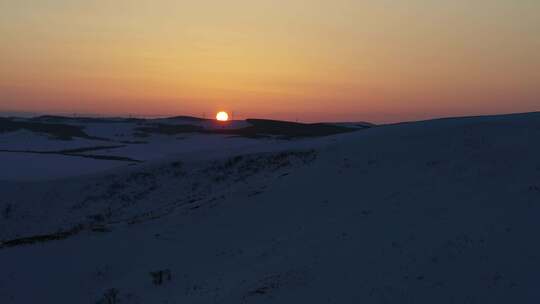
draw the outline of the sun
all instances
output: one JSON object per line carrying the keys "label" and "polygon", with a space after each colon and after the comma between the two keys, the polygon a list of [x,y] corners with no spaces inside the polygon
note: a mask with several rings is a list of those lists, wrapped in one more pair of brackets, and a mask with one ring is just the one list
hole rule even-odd
{"label": "sun", "polygon": [[221,111],[216,114],[216,120],[221,121],[227,121],[229,120],[229,116],[227,112]]}

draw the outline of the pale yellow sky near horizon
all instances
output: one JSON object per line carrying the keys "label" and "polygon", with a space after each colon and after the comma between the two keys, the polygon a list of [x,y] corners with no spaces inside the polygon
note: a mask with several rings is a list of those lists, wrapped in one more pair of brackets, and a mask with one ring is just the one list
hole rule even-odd
{"label": "pale yellow sky near horizon", "polygon": [[519,1],[487,0],[469,1],[415,0],[405,1],[301,0],[159,1],[139,0],[123,1],[30,0],[10,1],[0,0],[0,111],[23,111],[53,113],[96,113],[108,115],[166,115],[212,113],[218,110],[234,111],[239,116],[305,120],[362,120],[385,122],[445,116],[519,112],[540,110],[540,1],[523,0]]}

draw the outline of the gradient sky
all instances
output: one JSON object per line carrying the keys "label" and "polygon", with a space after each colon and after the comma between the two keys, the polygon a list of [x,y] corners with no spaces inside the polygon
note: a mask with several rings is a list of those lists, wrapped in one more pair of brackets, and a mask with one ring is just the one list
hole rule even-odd
{"label": "gradient sky", "polygon": [[536,0],[406,0],[226,0],[114,0],[0,0],[0,111],[16,111],[118,115],[167,115],[212,113],[221,109],[236,112],[237,118],[260,117],[308,121],[357,120],[388,122],[444,116],[486,114],[540,110],[540,1]]}

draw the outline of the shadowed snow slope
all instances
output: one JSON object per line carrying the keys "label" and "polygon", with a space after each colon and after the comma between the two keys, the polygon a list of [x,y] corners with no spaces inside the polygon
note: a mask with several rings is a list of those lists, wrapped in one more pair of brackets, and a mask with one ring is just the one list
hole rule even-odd
{"label": "shadowed snow slope", "polygon": [[337,135],[316,141],[303,141],[296,147],[293,141],[283,150],[256,151],[188,162],[165,160],[67,180],[36,182],[4,182],[0,184],[0,239],[4,240],[0,253],[0,303],[539,303],[538,276],[540,272],[540,246],[535,238],[540,228],[540,113],[515,115],[448,119],[376,127],[357,132]]}

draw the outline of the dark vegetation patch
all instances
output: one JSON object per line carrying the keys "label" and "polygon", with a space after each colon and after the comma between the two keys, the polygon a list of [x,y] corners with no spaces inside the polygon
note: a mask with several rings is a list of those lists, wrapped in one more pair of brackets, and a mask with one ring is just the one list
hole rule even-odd
{"label": "dark vegetation patch", "polygon": [[82,154],[82,153],[101,150],[110,149],[114,149],[118,148],[125,147],[125,145],[119,145],[115,146],[101,146],[80,148],[74,149],[70,149],[55,151],[45,151],[23,150],[0,150],[0,152],[13,153],[43,154],[56,155],[87,158],[101,160],[125,161],[128,162],[142,162],[142,161],[134,159],[128,157],[118,156],[105,155],[87,154]]}
{"label": "dark vegetation patch", "polygon": [[[130,224],[134,224],[149,220],[169,214],[176,208],[184,206],[188,210],[194,210],[204,207],[211,207],[216,203],[211,200],[210,194],[227,192],[236,183],[249,181],[251,176],[263,173],[279,175],[281,169],[292,166],[302,166],[316,159],[317,153],[313,149],[303,151],[289,151],[285,152],[237,156],[222,160],[209,162],[205,166],[192,168],[179,161],[169,163],[158,168],[138,170],[125,175],[108,177],[86,188],[80,200],[71,207],[73,211],[85,209],[90,206],[95,210],[102,210],[86,218],[94,225],[122,221]],[[161,191],[167,190],[174,186],[182,196],[178,197],[162,197]],[[134,212],[130,211],[134,205],[141,206]],[[163,201],[164,205],[156,202]],[[262,192],[264,189],[255,189]]]}
{"label": "dark vegetation patch", "polygon": [[114,146],[101,146],[87,147],[72,149],[67,149],[58,151],[55,153],[81,153],[93,151],[103,150],[120,148],[127,147],[124,145],[116,145]]}
{"label": "dark vegetation patch", "polygon": [[80,233],[86,231],[104,233],[112,231],[110,228],[102,224],[90,223],[80,223],[67,230],[60,230],[56,232],[47,234],[34,235],[30,236],[17,238],[9,240],[0,240],[0,249],[29,245],[46,242],[63,240]]}
{"label": "dark vegetation patch", "polygon": [[153,285],[159,286],[163,284],[164,282],[168,282],[172,280],[172,274],[170,269],[163,269],[165,270],[161,270],[150,272],[151,279],[152,278]]}
{"label": "dark vegetation patch", "polygon": [[360,129],[321,123],[308,124],[292,122],[270,120],[254,119],[248,119],[247,122],[252,126],[236,129],[206,129],[200,126],[185,124],[172,125],[168,124],[159,124],[159,123],[137,128],[136,131],[143,134],[152,133],[157,134],[172,135],[184,133],[224,134],[233,135],[251,138],[257,138],[269,136],[276,136],[285,139],[289,138],[308,137],[317,137],[357,131]]}
{"label": "dark vegetation patch", "polygon": [[[176,125],[168,124],[160,124],[152,124],[144,127],[140,127],[136,128],[137,134],[141,132],[146,133],[160,134],[167,135],[173,135],[183,133],[206,133],[205,129],[201,127],[187,124],[180,124]],[[143,135],[139,137],[144,137]]]}
{"label": "dark vegetation patch", "polygon": [[100,160],[123,161],[126,162],[133,162],[142,163],[143,161],[127,157],[119,156],[99,155],[76,154],[75,154],[62,154],[68,156],[72,156],[86,158]]}
{"label": "dark vegetation patch", "polygon": [[120,303],[119,290],[115,288],[111,288],[111,289],[106,290],[103,295],[96,303],[97,304],[115,304]]}
{"label": "dark vegetation patch", "polygon": [[289,151],[272,154],[266,154],[251,156],[236,156],[228,159],[224,162],[214,161],[206,168],[200,171],[212,181],[216,183],[224,181],[228,178],[234,177],[235,182],[247,180],[251,176],[263,171],[275,172],[277,170],[291,166],[296,163],[307,164],[316,159],[318,153],[314,150],[308,150],[304,151]]}
{"label": "dark vegetation patch", "polygon": [[8,132],[12,132],[20,130],[26,130],[34,132],[46,134],[58,140],[71,140],[75,137],[99,140],[106,140],[106,139],[90,136],[83,131],[83,127],[79,126],[55,123],[48,123],[25,121],[16,121],[4,118],[0,118],[0,133]]}
{"label": "dark vegetation patch", "polygon": [[246,296],[244,296],[244,300],[247,300],[248,297],[261,296],[272,296],[276,292],[282,289],[291,289],[307,284],[307,275],[306,271],[298,270],[291,270],[286,272],[269,275],[260,280],[254,288],[248,292]]}
{"label": "dark vegetation patch", "polygon": [[12,204],[9,203],[3,208],[2,213],[3,218],[7,220],[8,219],[10,218],[12,213],[13,213],[13,208]]}
{"label": "dark vegetation patch", "polygon": [[0,248],[6,248],[24,245],[30,245],[32,244],[65,239],[80,232],[84,229],[84,225],[78,225],[73,228],[69,230],[57,232],[56,233],[48,234],[38,235],[10,240],[4,241],[0,243]]}
{"label": "dark vegetation patch", "polygon": [[202,122],[210,120],[208,119],[191,116],[173,116],[175,117],[170,117],[165,119],[172,119],[170,120],[176,119],[188,121],[197,122]]}
{"label": "dark vegetation patch", "polygon": [[[211,188],[220,187],[227,190],[232,185],[236,183],[248,183],[252,176],[260,174],[270,174],[278,176],[281,170],[292,167],[306,165],[318,158],[316,150],[305,150],[303,151],[288,151],[284,152],[239,156],[232,157],[224,161],[213,161],[206,167],[191,173],[189,176],[204,176],[205,184],[196,181],[191,184],[190,197],[196,199],[185,202],[189,210],[195,210],[201,207],[212,207],[216,204],[212,202],[215,200],[206,195],[212,193]],[[249,198],[264,193],[264,187],[246,194]]]}
{"label": "dark vegetation patch", "polygon": [[[71,207],[75,210],[83,208],[89,205],[101,202],[106,202],[106,206],[105,210],[98,214],[94,215],[90,219],[94,222],[102,222],[110,219],[115,211],[120,209],[127,208],[145,199],[154,191],[158,188],[159,184],[157,178],[157,173],[153,172],[137,171],[130,174],[124,177],[112,177],[104,184],[98,185],[97,189],[93,190],[91,194],[87,196],[80,202]],[[180,174],[182,168],[177,167],[171,172]],[[172,174],[167,171],[166,174]]]}
{"label": "dark vegetation patch", "polygon": [[238,129],[238,135],[246,136],[249,137],[261,135],[269,135],[280,136],[288,138],[301,137],[317,137],[357,131],[357,129],[342,126],[320,123],[309,124],[281,121],[257,119],[249,119],[246,121],[252,125],[242,129]]}

